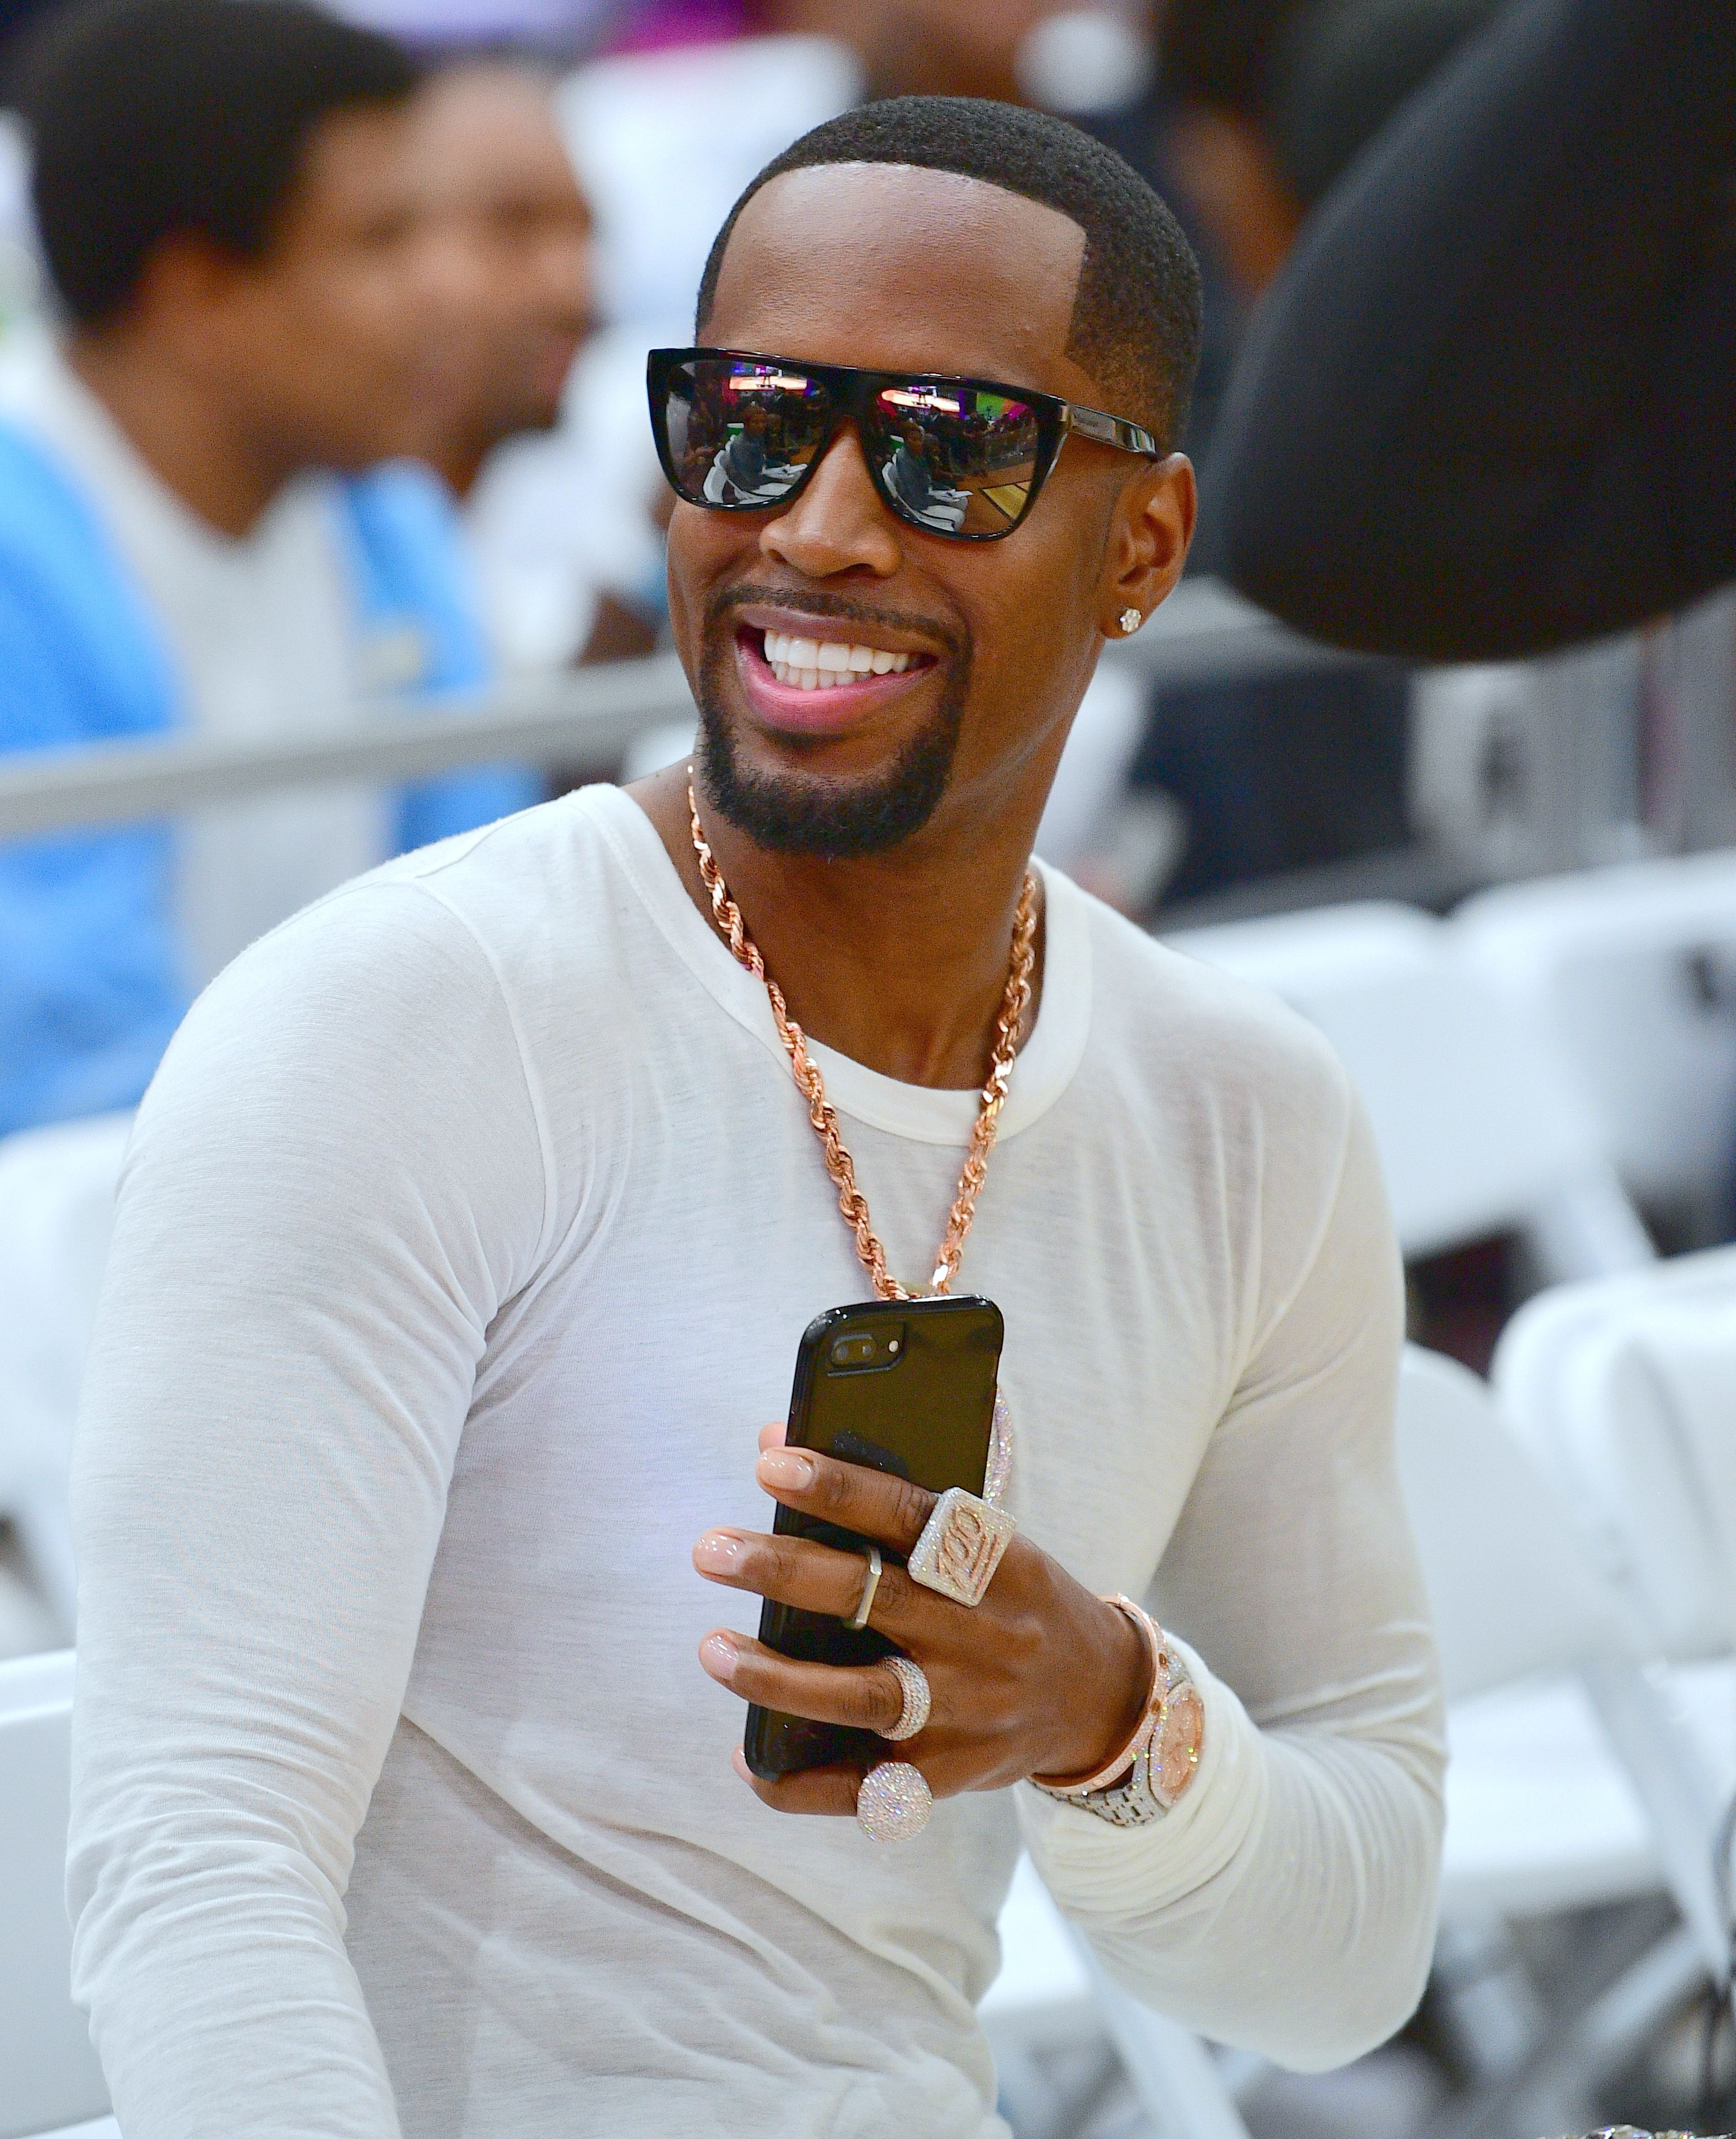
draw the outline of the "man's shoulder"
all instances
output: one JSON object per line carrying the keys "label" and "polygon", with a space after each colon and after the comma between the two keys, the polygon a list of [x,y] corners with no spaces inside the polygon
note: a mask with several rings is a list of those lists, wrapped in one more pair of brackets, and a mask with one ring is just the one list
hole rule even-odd
{"label": "man's shoulder", "polygon": [[1093,970],[1094,1025],[1104,1044],[1149,1067],[1168,1082],[1184,1071],[1190,1083],[1252,1102],[1342,1124],[1349,1105],[1348,1075],[1323,1034],[1279,997],[1169,945],[1071,886],[1085,907]]}
{"label": "man's shoulder", "polygon": [[451,945],[467,937],[485,963],[503,976],[517,974],[532,962],[545,964],[555,950],[580,957],[601,912],[617,898],[605,843],[582,792],[563,796],[400,855],[327,893],[271,931],[237,961],[268,960],[278,967],[322,963],[336,956],[364,976],[374,964],[412,968],[418,960],[439,962]]}

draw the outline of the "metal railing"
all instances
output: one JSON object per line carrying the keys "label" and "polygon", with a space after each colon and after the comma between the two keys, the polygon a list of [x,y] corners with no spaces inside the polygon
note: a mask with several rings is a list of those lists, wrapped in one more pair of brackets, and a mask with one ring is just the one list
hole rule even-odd
{"label": "metal railing", "polygon": [[[25,753],[0,759],[0,839],[159,816],[264,790],[364,779],[394,782],[429,776],[461,766],[501,760],[539,765],[594,765],[624,751],[639,734],[692,715],[692,698],[677,659],[671,654],[508,683],[472,701],[417,710],[384,700],[364,706],[344,734],[233,740],[183,732],[122,745]],[[1109,658],[1136,666],[1154,681],[1181,683],[1232,679],[1354,663],[1357,658],[1299,636],[1215,581],[1185,581],[1136,639],[1111,649]]]}

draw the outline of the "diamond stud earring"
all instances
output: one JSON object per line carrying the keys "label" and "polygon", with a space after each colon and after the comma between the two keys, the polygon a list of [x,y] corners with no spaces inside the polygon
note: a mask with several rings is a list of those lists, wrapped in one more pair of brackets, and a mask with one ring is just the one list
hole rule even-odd
{"label": "diamond stud earring", "polygon": [[1134,607],[1128,607],[1122,611],[1117,620],[1122,632],[1130,636],[1138,629],[1144,621],[1143,613]]}

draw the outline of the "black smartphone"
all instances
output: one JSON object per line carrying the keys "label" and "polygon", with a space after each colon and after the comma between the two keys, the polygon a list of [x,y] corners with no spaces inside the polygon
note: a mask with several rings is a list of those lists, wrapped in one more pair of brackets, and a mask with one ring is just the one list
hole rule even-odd
{"label": "black smartphone", "polygon": [[[868,1303],[831,1309],[809,1324],[799,1346],[786,1442],[902,1476],[937,1493],[957,1486],[980,1494],[986,1475],[1003,1330],[1001,1312],[985,1298],[966,1296]],[[751,1772],[766,1779],[806,1768],[878,1757],[883,1741],[866,1730],[821,1723],[751,1706],[748,1711],[743,1750]],[[893,1646],[873,1629],[853,1630],[844,1621],[767,1601],[762,1607],[760,1640],[786,1657],[838,1666],[878,1662]],[[868,1541],[845,1530],[779,1505],[774,1531],[863,1552]]]}

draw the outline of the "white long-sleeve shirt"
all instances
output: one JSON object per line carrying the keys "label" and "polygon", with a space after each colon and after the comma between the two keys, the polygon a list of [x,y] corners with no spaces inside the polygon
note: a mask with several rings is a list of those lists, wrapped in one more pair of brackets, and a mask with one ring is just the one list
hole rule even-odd
{"label": "white long-sleeve shirt", "polygon": [[[1049,871],[1041,1014],[1019,1063],[959,1282],[1002,1306],[1018,1520],[1093,1590],[1146,1593],[1191,1646],[1207,1708],[1204,1760],[1171,1817],[1124,1831],[1020,1788],[943,1800],[919,1839],[876,1846],[850,1822],[773,1814],[731,1772],[745,1711],[696,1661],[709,1625],[756,1626],[757,1600],[703,1583],[688,1554],[710,1525],[770,1525],[752,1472],[757,1428],[785,1412],[798,1336],[814,1314],[867,1291],[761,990],[710,930],[633,801],[597,789],[386,866],[256,944],[197,1005],[143,1106],[129,1161],[75,1457],[81,1640],[70,1878],[76,1976],[127,2139],[714,2132],[771,2139],[983,2139],[1002,2128],[974,2005],[995,1972],[995,1921],[1023,1834],[1051,1888],[1126,1984],[1186,2023],[1303,2066],[1333,2063],[1381,2039],[1411,2009],[1430,1949],[1442,1754],[1435,1667],[1390,1451],[1400,1280],[1371,1143],[1337,1061],[1289,1013],[1152,942]],[[815,1048],[894,1270],[922,1273],[943,1227],[976,1095],[906,1086]]]}

